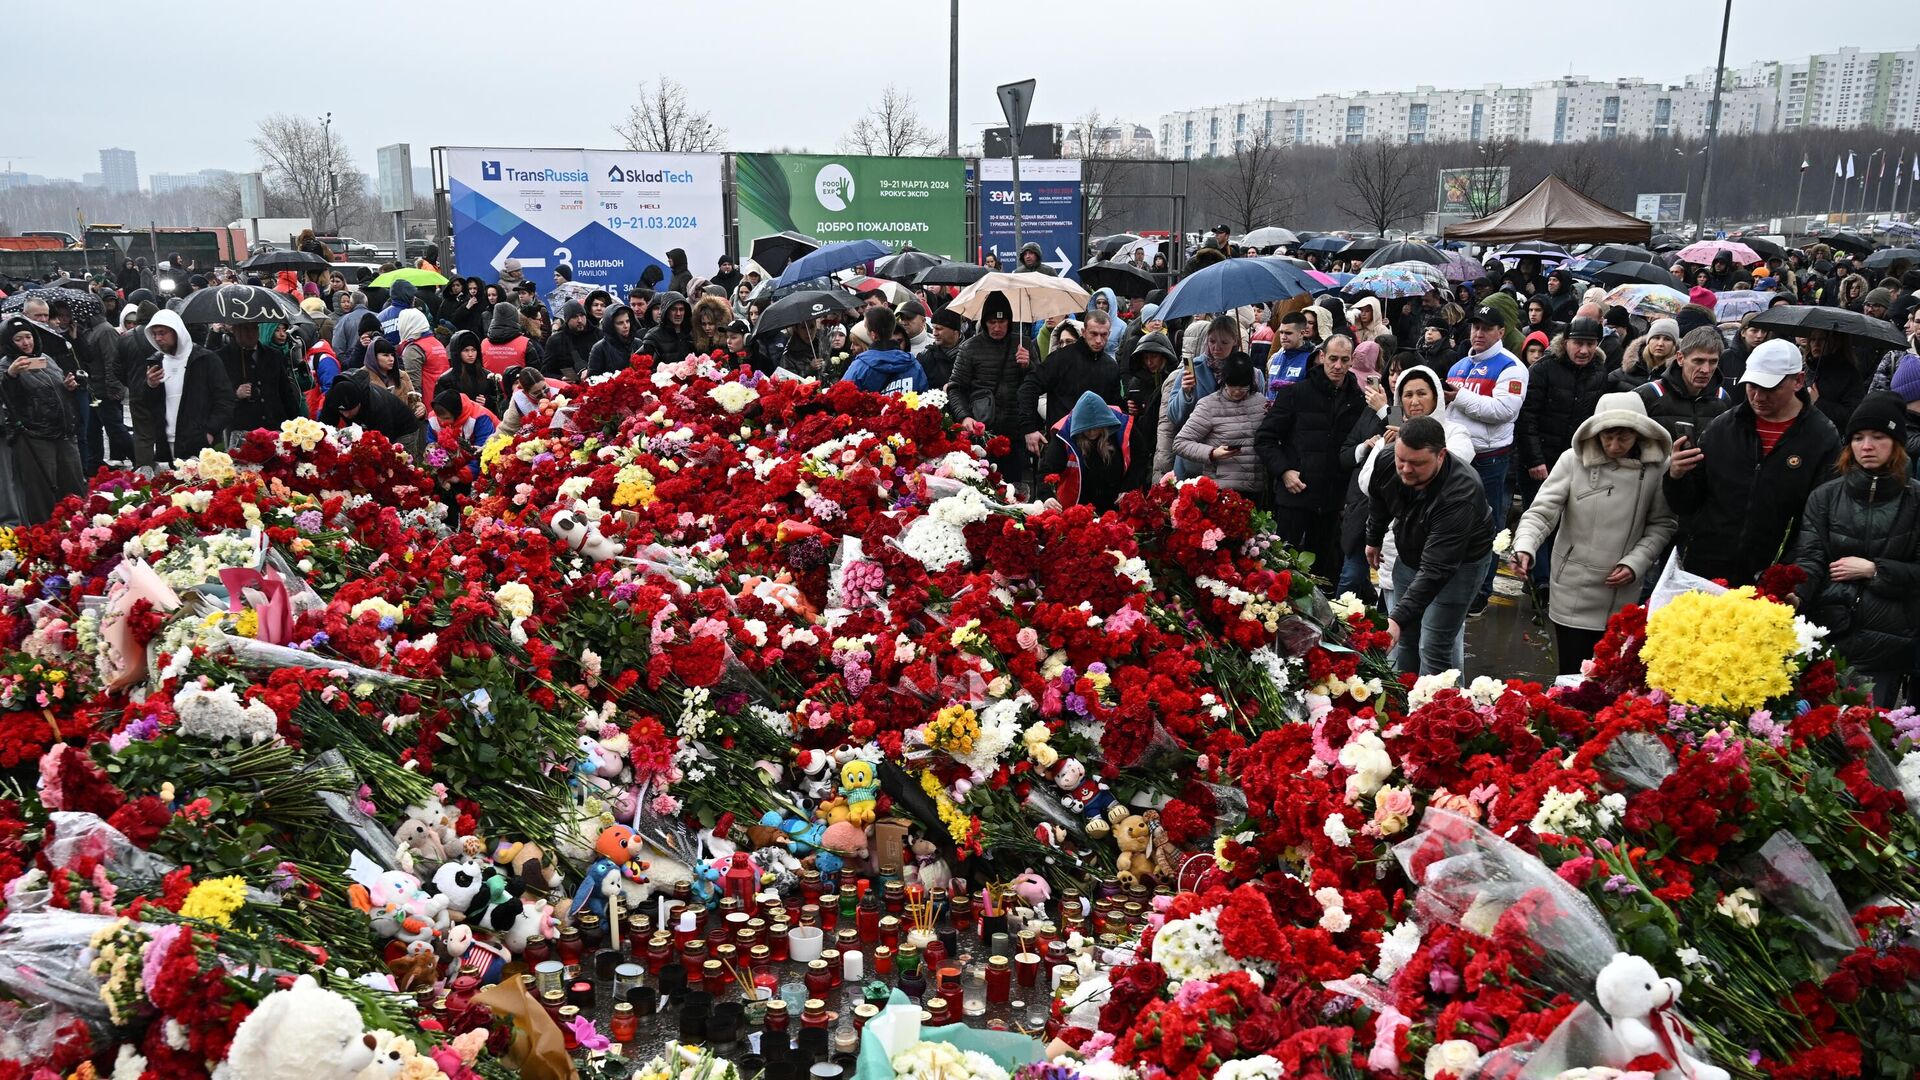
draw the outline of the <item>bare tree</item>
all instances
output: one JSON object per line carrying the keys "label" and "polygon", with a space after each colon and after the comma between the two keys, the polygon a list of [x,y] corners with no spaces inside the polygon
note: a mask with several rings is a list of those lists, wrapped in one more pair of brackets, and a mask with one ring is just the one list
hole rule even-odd
{"label": "bare tree", "polygon": [[1349,146],[1343,153],[1340,176],[1343,193],[1337,203],[1338,208],[1356,221],[1382,234],[1414,213],[1423,188],[1424,156],[1415,146],[1381,139]]}
{"label": "bare tree", "polygon": [[685,88],[673,79],[663,76],[653,85],[644,80],[639,84],[638,101],[630,107],[626,119],[612,128],[631,150],[657,152],[716,152],[722,149],[726,131],[714,125],[709,113],[694,109],[689,102]]}
{"label": "bare tree", "polygon": [[325,229],[329,220],[337,228],[341,201],[355,196],[365,188],[365,176],[354,166],[344,139],[332,133],[328,125],[317,119],[281,113],[262,119],[251,142],[259,158],[269,192],[298,208],[300,214],[314,220],[317,228]]}
{"label": "bare tree", "polygon": [[843,152],[880,156],[927,156],[944,150],[945,137],[931,129],[922,121],[911,94],[890,84],[884,90],[881,100],[860,116],[853,127],[839,142]]}
{"label": "bare tree", "polygon": [[1110,219],[1120,216],[1117,207],[1127,188],[1136,182],[1138,170],[1135,163],[1152,155],[1134,150],[1132,141],[1126,138],[1125,121],[1106,121],[1096,107],[1076,119],[1067,134],[1062,147],[1063,156],[1080,159],[1086,230],[1090,236],[1106,232]]}
{"label": "bare tree", "polygon": [[1496,138],[1475,146],[1478,161],[1469,174],[1465,201],[1474,217],[1484,217],[1504,207],[1511,197],[1511,182],[1512,162],[1518,145],[1515,140]]}
{"label": "bare tree", "polygon": [[1575,190],[1596,201],[1607,202],[1611,196],[1618,173],[1617,164],[1602,152],[1600,144],[1589,141],[1569,145],[1553,167],[1553,173]]}
{"label": "bare tree", "polygon": [[1285,182],[1282,161],[1283,148],[1263,130],[1256,130],[1244,139],[1237,141],[1233,153],[1224,160],[1224,168],[1207,179],[1207,188],[1214,204],[1243,232],[1291,217],[1297,198],[1295,190]]}

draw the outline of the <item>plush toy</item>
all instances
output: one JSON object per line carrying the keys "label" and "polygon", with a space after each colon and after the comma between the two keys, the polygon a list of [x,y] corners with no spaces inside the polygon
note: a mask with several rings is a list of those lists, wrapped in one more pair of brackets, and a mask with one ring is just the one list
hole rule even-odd
{"label": "plush toy", "polygon": [[792,891],[797,885],[803,868],[801,862],[782,845],[777,843],[755,849],[752,853],[752,858],[761,871],[762,884],[770,890],[784,894]]}
{"label": "plush toy", "polygon": [[590,520],[587,514],[581,510],[569,508],[554,513],[548,521],[548,529],[571,550],[584,555],[594,562],[606,561],[623,553],[623,547],[600,531],[597,521]]}
{"label": "plush toy", "polygon": [[356,1080],[395,1080],[407,1058],[399,1044],[404,1041],[391,1030],[379,1029],[367,1034],[374,1041],[372,1062],[358,1074]]}
{"label": "plush toy", "polygon": [[806,798],[816,804],[833,795],[834,781],[831,771],[832,759],[826,752],[817,749],[801,750],[796,757],[796,764],[801,771],[800,790]]}
{"label": "plush toy", "polygon": [[449,853],[441,840],[439,831],[420,808],[410,808],[407,816],[393,832],[393,839],[396,847],[408,853],[412,859],[412,864],[424,876],[430,876],[448,859]]}
{"label": "plush toy", "polygon": [[1115,800],[1106,785],[1088,776],[1085,767],[1078,759],[1069,757],[1061,759],[1054,777],[1055,783],[1061,792],[1061,800],[1068,809],[1088,819],[1099,819]]}
{"label": "plush toy", "polygon": [[863,828],[874,823],[877,795],[879,790],[875,767],[871,762],[858,758],[845,762],[840,771],[840,791],[847,801],[849,820],[856,826]]}
{"label": "plush toy", "polygon": [[1650,962],[1638,956],[1618,951],[1596,977],[1596,996],[1603,1011],[1609,1015],[1614,1035],[1629,1060],[1657,1054],[1674,1066],[1658,1071],[1658,1080],[1729,1080],[1730,1072],[1694,1056],[1690,1032],[1674,1011],[1682,987],[1676,979],[1661,978]]}
{"label": "plush toy", "polygon": [[[594,851],[598,857],[589,865],[574,898],[569,917],[577,917],[582,911],[589,911],[603,919],[607,911],[606,897],[619,889],[618,877],[623,876],[635,881],[642,880],[645,864],[639,861],[641,842],[632,829],[623,825],[613,825],[602,830],[595,842]],[[611,885],[606,882],[611,877],[615,879]]]}
{"label": "plush toy", "polygon": [[425,941],[414,941],[407,944],[405,952],[400,958],[389,960],[387,966],[395,981],[395,988],[402,993],[420,986],[430,986],[436,981],[438,974],[438,958],[432,945]]}
{"label": "plush toy", "polygon": [[561,880],[556,869],[549,865],[546,857],[539,845],[529,842],[513,842],[501,841],[494,847],[493,860],[506,870],[515,885],[523,892],[535,894],[547,894],[560,888]]}
{"label": "plush toy", "polygon": [[557,935],[553,905],[543,900],[523,900],[512,921],[502,935],[502,942],[515,955],[521,954],[530,940],[536,937]]}
{"label": "plush toy", "polygon": [[910,880],[929,890],[945,888],[952,874],[949,864],[940,856],[938,846],[932,841],[923,837],[915,837],[909,841],[908,847],[912,855],[912,862],[906,870]]}
{"label": "plush toy", "polygon": [[1009,887],[1025,906],[1036,909],[1044,909],[1044,905],[1051,899],[1051,888],[1048,882],[1028,868],[1009,882]]}
{"label": "plush toy", "polygon": [[794,816],[782,816],[779,812],[770,810],[764,813],[761,819],[761,825],[779,829],[790,852],[803,858],[820,848],[827,825],[821,822],[810,822]]}
{"label": "plush toy", "polygon": [[1131,815],[1122,820],[1114,832],[1114,838],[1119,851],[1116,863],[1118,878],[1129,886],[1152,872],[1152,863],[1147,853],[1151,844],[1151,828],[1146,818],[1139,815]]}
{"label": "plush toy", "polygon": [[236,1029],[225,1066],[231,1080],[350,1080],[374,1062],[376,1039],[365,1032],[357,1009],[345,996],[321,988],[311,976],[302,974],[290,988],[269,993]]}

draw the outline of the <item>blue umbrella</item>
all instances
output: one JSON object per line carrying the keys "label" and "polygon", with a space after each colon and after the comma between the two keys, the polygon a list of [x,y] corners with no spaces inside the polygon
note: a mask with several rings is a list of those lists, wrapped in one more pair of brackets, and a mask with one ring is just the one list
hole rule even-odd
{"label": "blue umbrella", "polygon": [[1320,236],[1307,241],[1299,246],[1298,251],[1302,252],[1332,254],[1340,251],[1348,246],[1349,242],[1346,238],[1334,236]]}
{"label": "blue umbrella", "polygon": [[862,265],[893,254],[893,249],[881,242],[869,238],[828,244],[789,263],[774,283],[778,287],[815,278],[823,278],[835,272]]}
{"label": "blue umbrella", "polygon": [[1255,303],[1265,303],[1323,291],[1324,286],[1305,271],[1278,257],[1228,259],[1208,266],[1181,280],[1161,303],[1156,317],[1163,321],[1191,315],[1220,313]]}

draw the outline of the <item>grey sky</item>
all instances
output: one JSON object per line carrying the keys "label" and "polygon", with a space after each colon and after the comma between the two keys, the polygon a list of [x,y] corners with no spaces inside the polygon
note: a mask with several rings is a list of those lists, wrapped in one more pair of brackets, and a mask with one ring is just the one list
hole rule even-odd
{"label": "grey sky", "polygon": [[[9,81],[49,103],[40,122],[18,108],[0,129],[0,157],[19,171],[74,178],[98,168],[99,147],[135,149],[142,174],[256,166],[247,141],[258,119],[271,112],[333,113],[335,129],[370,173],[378,145],[407,140],[422,166],[432,145],[615,147],[613,132],[639,80],[665,74],[681,82],[742,151],[784,147],[829,151],[889,81],[912,93],[928,125],[946,130],[948,5],[947,0],[901,0],[877,6],[782,2],[668,4],[332,0],[318,5],[217,6],[197,0],[90,0],[82,6],[8,3]],[[1354,2],[962,0],[960,139],[976,142],[979,128],[999,122],[994,84],[1037,77],[1034,121],[1068,121],[1090,109],[1151,125],[1162,111],[1257,97],[1525,82],[1570,73],[1674,82],[1714,64],[1721,5],[1703,0],[1617,0],[1603,5],[1494,8],[1376,0]],[[1842,46],[1896,49],[1920,44],[1920,5],[1873,5],[1865,27],[1827,7],[1786,0],[1737,0],[1728,64],[1797,57]]]}

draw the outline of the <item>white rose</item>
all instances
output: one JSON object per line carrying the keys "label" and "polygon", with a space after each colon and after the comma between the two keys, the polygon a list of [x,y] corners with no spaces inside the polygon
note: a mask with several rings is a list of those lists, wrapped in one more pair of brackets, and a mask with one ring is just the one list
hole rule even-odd
{"label": "white rose", "polygon": [[1423,1072],[1426,1080],[1433,1080],[1440,1072],[1445,1071],[1464,1078],[1479,1064],[1480,1055],[1472,1043],[1465,1040],[1449,1040],[1432,1046],[1425,1058]]}

